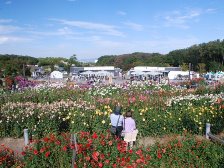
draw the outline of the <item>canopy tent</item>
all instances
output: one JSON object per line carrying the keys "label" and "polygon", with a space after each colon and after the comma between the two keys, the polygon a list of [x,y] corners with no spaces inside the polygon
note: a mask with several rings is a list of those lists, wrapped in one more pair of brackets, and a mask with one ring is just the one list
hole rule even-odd
{"label": "canopy tent", "polygon": [[150,71],[152,72],[146,72],[145,74],[153,76],[162,75],[164,73],[158,72]]}
{"label": "canopy tent", "polygon": [[141,71],[135,71],[131,72],[131,75],[145,75],[145,72]]}
{"label": "canopy tent", "polygon": [[86,71],[79,74],[83,75],[91,75],[96,74],[92,71]]}
{"label": "canopy tent", "polygon": [[50,78],[53,79],[63,79],[63,73],[62,73],[58,71],[53,71],[52,73],[51,71]]}
{"label": "canopy tent", "polygon": [[99,71],[95,73],[95,75],[102,76],[109,76],[113,74],[107,71]]}
{"label": "canopy tent", "polygon": [[[177,79],[179,75],[180,76],[189,76],[189,71],[170,71],[168,74],[168,78],[172,80],[175,79]],[[190,76],[192,79],[192,76],[193,72],[190,72]]]}

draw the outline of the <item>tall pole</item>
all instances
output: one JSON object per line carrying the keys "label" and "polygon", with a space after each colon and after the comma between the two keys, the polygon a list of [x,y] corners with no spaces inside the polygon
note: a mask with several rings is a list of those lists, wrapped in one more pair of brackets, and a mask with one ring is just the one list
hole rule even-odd
{"label": "tall pole", "polygon": [[191,73],[190,75],[191,67],[191,63],[189,63],[189,82],[191,78],[190,77]]}
{"label": "tall pole", "polygon": [[25,77],[25,65],[23,63],[23,77]]}

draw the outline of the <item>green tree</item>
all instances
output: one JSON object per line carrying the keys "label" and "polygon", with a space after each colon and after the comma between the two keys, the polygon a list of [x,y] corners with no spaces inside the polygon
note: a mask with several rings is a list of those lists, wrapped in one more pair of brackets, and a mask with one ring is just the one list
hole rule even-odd
{"label": "green tree", "polygon": [[200,63],[198,65],[200,75],[201,74],[206,72],[206,64],[204,63]]}

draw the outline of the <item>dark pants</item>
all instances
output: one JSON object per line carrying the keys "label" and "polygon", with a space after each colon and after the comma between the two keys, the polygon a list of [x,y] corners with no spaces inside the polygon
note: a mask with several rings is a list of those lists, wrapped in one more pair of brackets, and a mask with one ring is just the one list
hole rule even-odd
{"label": "dark pants", "polygon": [[[116,136],[115,135],[120,138],[121,138],[121,133],[123,129],[123,126],[118,126],[116,130],[116,134],[112,136]],[[114,126],[113,125],[113,127],[114,127]]]}

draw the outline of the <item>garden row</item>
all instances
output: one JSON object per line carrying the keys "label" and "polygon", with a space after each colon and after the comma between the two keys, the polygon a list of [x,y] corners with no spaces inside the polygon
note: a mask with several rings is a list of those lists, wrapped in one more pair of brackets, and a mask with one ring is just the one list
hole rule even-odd
{"label": "garden row", "polygon": [[28,128],[31,134],[39,138],[49,133],[57,133],[67,131],[77,132],[81,131],[94,132],[106,132],[110,126],[110,121],[109,117],[116,103],[119,102],[123,108],[122,112],[125,113],[126,110],[133,109],[133,116],[136,121],[137,127],[139,131],[139,137],[168,134],[173,133],[181,133],[184,129],[194,133],[203,135],[205,131],[205,123],[212,123],[212,132],[217,133],[222,132],[224,127],[224,111],[222,101],[223,94],[222,85],[217,89],[204,92],[199,94],[176,90],[175,88],[167,86],[152,86],[142,85],[140,86],[119,86],[99,87],[79,90],[59,89],[52,89],[32,90],[20,93],[6,94],[1,95],[1,99],[0,120],[0,136],[3,137],[9,136],[18,137],[22,136],[24,128]]}
{"label": "garden row", "polygon": [[10,166],[29,168],[43,167],[66,168],[71,167],[73,152],[76,148],[76,159],[74,165],[75,168],[82,167],[110,167],[114,168],[119,167],[133,168],[138,167],[199,167],[216,168],[224,166],[224,148],[222,148],[217,144],[206,141],[199,140],[185,132],[179,140],[175,139],[163,144],[156,144],[147,148],[139,146],[132,149],[127,149],[124,141],[112,138],[109,133],[101,134],[85,132],[80,132],[76,134],[78,141],[76,145],[70,142],[70,134],[64,133],[59,135],[51,134],[31,143],[31,145],[27,146],[22,153],[23,158],[18,158],[18,155],[10,149],[4,146],[0,147],[0,167],[12,167]]}

